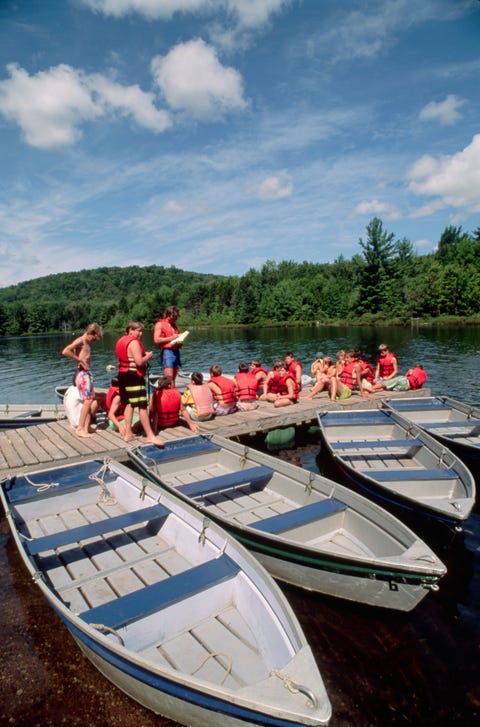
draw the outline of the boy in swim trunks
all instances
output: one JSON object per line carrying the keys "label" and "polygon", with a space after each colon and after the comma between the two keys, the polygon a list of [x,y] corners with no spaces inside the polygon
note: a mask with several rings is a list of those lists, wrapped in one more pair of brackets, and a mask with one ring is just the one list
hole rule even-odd
{"label": "boy in swim trunks", "polygon": [[91,323],[86,328],[84,334],[76,339],[62,350],[63,355],[76,361],[77,369],[74,379],[74,383],[78,390],[83,403],[79,417],[79,421],[75,431],[78,436],[83,437],[91,437],[90,426],[95,399],[95,395],[91,370],[91,344],[102,338],[102,331],[100,327],[97,323]]}

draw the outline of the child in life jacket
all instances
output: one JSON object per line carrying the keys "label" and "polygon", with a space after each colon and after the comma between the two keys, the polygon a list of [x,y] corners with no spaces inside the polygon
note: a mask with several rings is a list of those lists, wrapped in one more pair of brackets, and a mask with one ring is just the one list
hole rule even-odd
{"label": "child in life jacket", "polygon": [[181,398],[182,402],[186,409],[192,420],[197,422],[206,421],[212,419],[215,414],[214,401],[213,395],[208,385],[203,382],[203,375],[200,371],[191,373],[191,380]]}
{"label": "child in life jacket", "polygon": [[150,400],[150,413],[152,424],[152,428],[155,434],[157,433],[159,428],[166,428],[178,425],[184,420],[191,431],[196,432],[199,426],[192,420],[186,407],[182,402],[180,392],[173,386],[173,378],[168,375],[159,377],[155,385],[153,393]]}

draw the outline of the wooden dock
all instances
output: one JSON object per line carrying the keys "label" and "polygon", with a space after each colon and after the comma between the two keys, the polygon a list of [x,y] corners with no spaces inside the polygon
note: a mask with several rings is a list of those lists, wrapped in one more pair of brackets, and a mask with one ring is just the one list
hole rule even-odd
{"label": "wooden dock", "polygon": [[[58,421],[18,428],[0,430],[0,479],[25,472],[95,457],[101,458],[108,457],[126,461],[128,448],[143,441],[142,436],[131,445],[124,443],[119,434],[104,426],[99,428],[92,438],[82,438],[77,436],[66,418]],[[325,394],[310,400],[301,399],[297,404],[283,408],[274,408],[270,402],[260,402],[257,410],[219,417],[201,424],[199,428],[199,434],[219,434],[228,438],[255,435],[284,427],[317,424],[317,410],[340,409],[344,410],[376,408],[385,394],[380,392],[366,399],[355,393],[348,399],[337,402],[330,402]],[[177,426],[161,431],[160,436],[164,441],[192,436],[192,432],[185,426]],[[421,389],[410,394],[417,396],[430,396],[430,389]],[[409,396],[408,392],[389,392],[388,396]]]}

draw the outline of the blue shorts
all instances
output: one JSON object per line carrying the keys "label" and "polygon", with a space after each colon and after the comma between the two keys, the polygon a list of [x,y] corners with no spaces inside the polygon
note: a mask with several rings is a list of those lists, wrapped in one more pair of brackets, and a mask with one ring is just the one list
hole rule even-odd
{"label": "blue shorts", "polygon": [[162,349],[161,356],[161,362],[164,368],[179,369],[181,366],[180,353],[180,349],[175,348],[173,349]]}

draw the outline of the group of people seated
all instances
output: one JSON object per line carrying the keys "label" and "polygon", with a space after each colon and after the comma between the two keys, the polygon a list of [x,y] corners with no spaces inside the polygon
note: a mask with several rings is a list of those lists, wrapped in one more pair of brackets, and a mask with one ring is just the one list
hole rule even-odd
{"label": "group of people seated", "polygon": [[304,398],[311,399],[323,391],[327,391],[332,401],[349,398],[354,391],[358,391],[362,397],[367,397],[372,393],[383,391],[403,391],[420,389],[428,378],[421,364],[416,364],[403,375],[399,375],[397,358],[394,353],[390,351],[387,344],[383,343],[378,348],[378,359],[375,369],[362,352],[353,350],[339,350],[335,363],[332,358],[319,353],[315,361],[311,365],[311,374],[314,384],[311,390]]}
{"label": "group of people seated", "polygon": [[[169,375],[160,376],[153,386],[148,408],[151,427],[155,435],[159,430],[185,423],[193,433],[197,431],[199,424],[215,417],[256,409],[261,401],[271,402],[275,408],[295,404],[300,398],[311,399],[325,390],[332,401],[347,399],[355,390],[363,397],[367,397],[372,393],[385,390],[401,391],[420,388],[428,378],[421,364],[417,364],[404,374],[399,376],[397,358],[384,343],[378,348],[378,361],[375,368],[361,352],[352,350],[339,351],[335,360],[319,352],[310,367],[310,377],[304,375],[302,365],[291,352],[287,352],[283,359],[274,360],[271,370],[267,370],[258,359],[253,359],[250,364],[241,362],[234,376],[225,376],[220,365],[212,365],[207,381],[201,372],[193,372],[183,394],[176,387],[173,377]],[[106,406],[111,427],[123,434],[123,411],[118,382],[115,377],[107,394]],[[302,397],[300,393],[307,382],[312,386],[309,392]]]}

